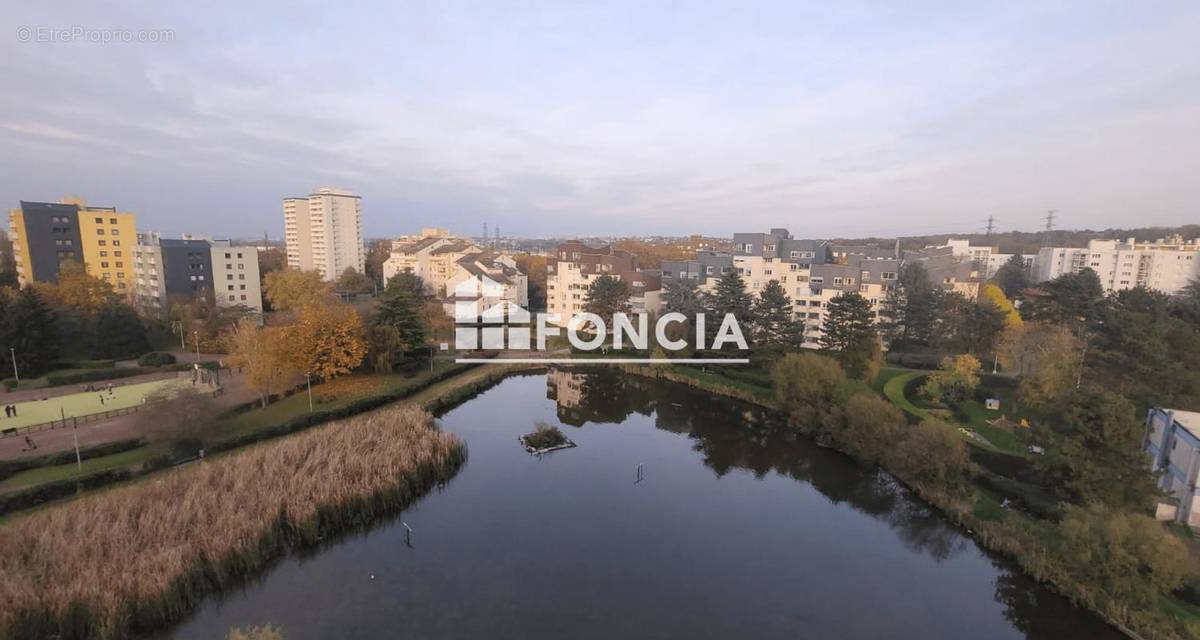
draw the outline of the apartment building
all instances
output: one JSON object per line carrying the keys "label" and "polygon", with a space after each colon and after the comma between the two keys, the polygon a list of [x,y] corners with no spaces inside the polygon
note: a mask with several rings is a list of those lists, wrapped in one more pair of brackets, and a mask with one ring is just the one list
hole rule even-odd
{"label": "apartment building", "polygon": [[1171,520],[1185,523],[1191,527],[1200,527],[1200,491],[1197,487],[1200,479],[1200,413],[1152,407],[1147,414],[1147,433],[1144,448],[1149,455],[1152,469],[1163,472],[1158,485],[1169,497],[1169,501],[1159,505],[1157,516],[1162,520]]}
{"label": "apartment building", "polygon": [[403,237],[394,241],[389,258],[384,261],[382,268],[385,283],[399,273],[410,272],[420,277],[431,295],[440,298],[446,298],[451,292],[447,287],[448,283],[458,278],[464,271],[458,260],[471,255],[483,253],[484,249],[468,239],[452,235],[446,229],[424,228],[420,235]]}
{"label": "apartment building", "polygon": [[480,314],[505,302],[527,310],[528,304],[528,276],[520,271],[512,257],[488,252],[476,253],[461,256],[456,262],[457,269],[445,284],[446,295],[443,299],[443,307],[447,315],[458,317],[461,304],[467,303]]}
{"label": "apartment building", "polygon": [[365,269],[365,247],[362,230],[361,197],[344,188],[320,187],[305,197],[290,197],[283,200],[287,262],[290,268],[318,271],[326,281],[335,281],[348,267],[363,273]]}
{"label": "apartment building", "polygon": [[810,268],[814,265],[826,263],[828,256],[826,243],[818,240],[804,239],[794,239],[786,228],[775,228],[766,233],[735,233],[733,241],[733,266],[744,279],[749,293],[759,295],[771,280],[777,280],[787,289],[807,282]]}
{"label": "apartment building", "polygon": [[135,291],[138,305],[149,314],[166,314],[174,300],[190,301],[211,294],[215,303],[223,307],[242,307],[260,314],[263,309],[257,250],[249,246],[235,246],[228,240],[211,240],[187,236],[179,239],[162,238],[156,233],[139,234],[135,257],[136,285]]}
{"label": "apartment building", "polygon": [[1042,248],[1038,255],[1035,280],[1039,282],[1051,280],[1059,276],[1088,269],[1096,272],[1105,291],[1125,290],[1142,286],[1169,294],[1177,293],[1191,280],[1200,276],[1200,239],[1184,240],[1180,235],[1151,242],[1140,242],[1132,238],[1125,240],[1090,240],[1086,248]]}
{"label": "apartment building", "polygon": [[118,294],[132,293],[134,277],[133,253],[136,242],[136,219],[133,213],[120,212],[114,207],[90,207],[82,198],[65,198],[56,203],[20,201],[20,207],[9,211],[9,224],[17,275],[20,283],[57,281],[60,264],[66,260],[74,260],[83,264],[87,273],[110,283]]}
{"label": "apartment building", "polygon": [[628,282],[631,290],[631,306],[634,312],[647,312],[656,313],[661,310],[661,295],[662,281],[661,274],[656,271],[640,271],[634,267],[634,254],[608,246],[592,247],[577,241],[560,244],[556,249],[555,255],[547,260],[547,309],[553,323],[567,327],[577,313],[582,313],[589,287],[599,276],[608,275]]}
{"label": "apartment building", "polygon": [[835,298],[845,293],[856,292],[863,296],[871,305],[873,315],[878,321],[888,292],[895,288],[901,261],[893,258],[847,257],[844,263],[829,263],[812,265],[808,273],[808,280],[785,288],[792,299],[796,318],[804,322],[804,348],[819,348],[829,303]]}
{"label": "apartment building", "polygon": [[[927,247],[927,249],[946,247],[950,247],[955,257],[976,261],[979,266],[979,270],[985,280],[993,277],[1000,268],[1010,261],[1014,254],[1001,253],[998,246],[984,246],[972,245],[969,240],[949,238],[945,244],[938,247]],[[1022,255],[1026,271],[1033,275],[1037,259],[1037,254]]]}
{"label": "apartment building", "polygon": [[670,260],[664,260],[661,264],[661,276],[664,289],[673,281],[681,279],[694,281],[701,292],[713,292],[719,279],[734,268],[734,259],[731,254],[710,250],[697,250],[695,259],[678,261]]}
{"label": "apartment building", "polygon": [[971,300],[977,299],[982,284],[986,281],[983,263],[967,255],[956,255],[952,246],[943,246],[913,251],[904,251],[903,258],[904,263],[921,263],[925,268],[929,279],[934,286],[946,291],[956,292]]}

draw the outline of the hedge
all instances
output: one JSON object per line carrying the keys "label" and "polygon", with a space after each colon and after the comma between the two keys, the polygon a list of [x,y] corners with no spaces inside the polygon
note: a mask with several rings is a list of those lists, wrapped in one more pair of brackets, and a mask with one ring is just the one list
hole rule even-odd
{"label": "hedge", "polygon": [[136,474],[128,468],[120,468],[101,471],[77,478],[45,483],[16,492],[0,495],[0,515],[30,508],[52,501],[72,496],[77,493],[132,479]]}
{"label": "hedge", "polygon": [[[0,460],[0,480],[6,479],[20,472],[40,467],[57,466],[76,462],[76,455],[73,450],[69,450],[51,454],[14,460]],[[80,450],[79,459],[86,460],[120,453],[140,447],[145,443],[137,438],[110,442],[86,448]]]}
{"label": "hedge", "polygon": [[137,361],[139,365],[144,367],[151,366],[159,366],[177,364],[175,356],[169,353],[161,352],[151,352],[141,356]]}
{"label": "hedge", "polygon": [[52,363],[52,369],[109,369],[115,367],[115,360],[59,360]]}

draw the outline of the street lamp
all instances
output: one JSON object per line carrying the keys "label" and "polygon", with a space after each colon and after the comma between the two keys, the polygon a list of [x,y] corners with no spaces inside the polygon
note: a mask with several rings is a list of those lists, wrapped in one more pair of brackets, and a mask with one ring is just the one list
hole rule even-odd
{"label": "street lamp", "polygon": [[200,354],[198,338],[198,329],[193,331],[194,336],[195,352],[196,352],[197,362],[201,361],[200,360]]}
{"label": "street lamp", "polygon": [[306,378],[306,382],[310,414],[313,412],[313,403],[311,389],[311,382],[310,371],[305,373]]}
{"label": "street lamp", "polygon": [[16,358],[15,355],[15,348],[10,348],[10,353],[12,357],[12,361],[15,381],[19,384],[20,381]]}

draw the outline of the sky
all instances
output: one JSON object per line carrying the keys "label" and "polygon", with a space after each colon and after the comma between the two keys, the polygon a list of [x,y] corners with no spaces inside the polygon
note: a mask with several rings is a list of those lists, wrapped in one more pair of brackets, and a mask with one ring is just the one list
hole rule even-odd
{"label": "sky", "polygon": [[362,196],[365,235],[384,238],[434,225],[476,235],[485,223],[507,235],[720,235],[785,226],[800,238],[978,232],[992,215],[998,230],[1035,230],[1051,208],[1064,229],[1191,224],[1200,221],[1200,7],[1195,0],[1039,2],[427,2],[93,2],[9,0],[0,18],[0,196],[4,208],[71,195],[138,214],[139,230],[241,237],[282,234],[282,197],[308,194],[316,186],[343,186]]}

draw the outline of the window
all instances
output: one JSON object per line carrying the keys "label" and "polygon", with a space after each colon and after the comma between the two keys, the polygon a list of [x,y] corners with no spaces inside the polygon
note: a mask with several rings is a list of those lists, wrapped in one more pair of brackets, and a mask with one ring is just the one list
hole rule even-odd
{"label": "window", "polygon": [[119,229],[115,229],[115,228],[111,230],[111,235],[119,235]]}
{"label": "window", "polygon": [[764,250],[768,252],[772,252],[776,249],[774,244],[768,244],[764,246]]}
{"label": "window", "polygon": [[121,261],[117,261],[116,264],[116,268],[121,269],[119,268],[123,268],[123,262]]}
{"label": "window", "polygon": [[231,257],[231,253],[226,252],[224,257],[227,259],[230,259]]}
{"label": "window", "polygon": [[99,240],[98,243],[99,246],[106,246],[106,240]]}
{"label": "window", "polygon": [[232,270],[233,266],[232,264],[227,263],[226,265],[226,269],[228,270]]}
{"label": "window", "polygon": [[96,229],[97,235],[104,235],[104,229],[102,228],[98,228]]}
{"label": "window", "polygon": [[96,217],[94,220],[96,224],[102,224],[103,222],[103,218],[99,217]]}
{"label": "window", "polygon": [[897,276],[896,272],[882,272],[881,277],[882,280],[896,280]]}
{"label": "window", "polygon": [[113,246],[120,246],[120,240],[114,240],[113,242]]}
{"label": "window", "polygon": [[861,281],[866,281],[870,279],[870,272],[868,271],[862,271],[861,274]]}
{"label": "window", "polygon": [[232,291],[234,290],[234,285],[228,285],[227,290]]}
{"label": "window", "polygon": [[116,218],[110,218],[110,221],[109,219],[110,224],[116,225],[118,222]]}
{"label": "window", "polygon": [[241,300],[243,301],[247,300],[247,296],[244,294],[243,293],[240,297]]}
{"label": "window", "polygon": [[109,262],[105,261],[102,261],[101,263],[101,267],[104,268],[108,268],[109,266]]}
{"label": "window", "polygon": [[227,274],[227,280],[233,280],[233,274]]}

